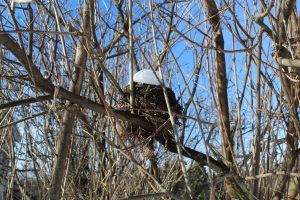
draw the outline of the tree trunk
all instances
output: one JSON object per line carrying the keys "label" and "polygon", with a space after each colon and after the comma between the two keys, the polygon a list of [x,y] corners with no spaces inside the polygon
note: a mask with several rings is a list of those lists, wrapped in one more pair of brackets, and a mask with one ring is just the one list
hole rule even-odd
{"label": "tree trunk", "polygon": [[[206,5],[208,10],[208,19],[211,25],[213,30],[214,40],[214,46],[216,50],[215,57],[215,64],[214,64],[216,75],[216,90],[218,101],[218,106],[220,126],[220,132],[222,136],[222,145],[224,158],[225,158],[227,163],[230,163],[231,166],[234,166],[233,148],[233,137],[230,132],[229,110],[228,106],[227,85],[227,79],[225,57],[224,52],[221,50],[224,50],[224,40],[220,24],[221,22],[219,15],[219,11],[216,5],[215,1],[209,0],[205,0]],[[237,183],[235,179],[231,177],[229,178],[225,178],[225,184],[227,192],[231,198],[248,199],[252,198],[245,189],[246,187],[240,182]]]}
{"label": "tree trunk", "polygon": [[[68,163],[68,159],[70,158],[72,132],[74,123],[75,116],[74,112],[69,110],[65,110],[63,116],[60,135],[57,143],[56,156],[55,160],[52,174],[52,178],[49,191],[46,198],[49,200],[56,200],[61,198],[62,192],[63,182],[65,178]],[[83,29],[86,36],[81,38],[77,45],[74,66],[75,69],[71,78],[69,89],[69,91],[79,96],[81,90],[83,79],[84,74],[84,70],[86,66],[87,57],[87,53],[84,46],[88,42],[90,35],[90,15],[91,11],[89,9],[92,1],[84,1],[83,16]],[[70,106],[70,101],[66,103]],[[87,37],[88,39],[84,38]]]}

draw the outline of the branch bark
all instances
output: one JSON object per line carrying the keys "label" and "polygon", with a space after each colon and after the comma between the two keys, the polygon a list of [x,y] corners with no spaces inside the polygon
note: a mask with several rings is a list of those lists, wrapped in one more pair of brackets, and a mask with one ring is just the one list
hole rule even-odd
{"label": "branch bark", "polygon": [[[10,38],[8,34],[0,34],[0,44],[4,45],[22,64],[25,68],[29,74],[33,83],[35,84],[36,88],[51,95],[54,95],[56,89],[56,98],[63,100],[69,101],[81,107],[106,115],[106,112],[104,106],[79,95],[71,92],[61,87],[56,87],[48,80],[43,77],[40,72],[37,66],[29,59],[24,50],[21,49],[19,45]],[[111,108],[114,118],[126,121],[140,126],[148,130],[153,130],[155,126],[145,119],[137,115],[133,114],[129,112],[112,109]],[[202,153],[189,148],[184,148],[183,155],[192,159],[198,162],[203,165],[207,165],[206,155]],[[221,161],[218,161],[211,157],[210,158],[210,162],[214,165],[216,170],[225,173],[229,171],[228,167]],[[176,153],[178,152],[172,148],[172,143],[167,143],[170,144],[165,147],[172,152]],[[166,145],[165,140],[161,139],[157,139],[162,145]]]}
{"label": "branch bark", "polygon": [[[233,166],[235,161],[233,155],[233,137],[230,132],[229,110],[228,106],[227,83],[227,79],[225,58],[224,51],[215,51],[215,62],[214,66],[216,73],[216,91],[218,99],[218,106],[220,125],[220,132],[222,135],[222,145],[224,157],[229,164]],[[204,0],[208,11],[208,19],[213,29],[214,39],[214,45],[215,49],[219,49],[224,50],[224,40],[221,27],[221,20],[219,15],[219,11],[216,4],[214,0]],[[237,182],[233,177],[225,178],[225,184],[227,192],[231,198],[246,199],[250,199],[254,198],[244,189],[242,182]]]}
{"label": "branch bark", "polygon": [[[67,172],[71,149],[72,134],[75,117],[75,113],[65,109],[63,116],[61,130],[58,141],[56,152],[56,156],[52,173],[52,179],[50,184],[50,188],[47,195],[46,200],[55,200],[60,199],[62,195],[63,181],[67,175],[66,170]],[[83,32],[85,36],[80,38],[79,42],[77,43],[77,47],[75,57],[75,68],[70,81],[69,91],[74,94],[79,95],[81,91],[83,81],[84,73],[84,69],[86,68],[87,56],[87,52],[85,49],[84,45],[86,45],[90,38],[90,26],[91,28],[90,20],[94,11],[90,10],[93,0],[85,0],[83,8]],[[67,104],[71,104],[68,101]]]}

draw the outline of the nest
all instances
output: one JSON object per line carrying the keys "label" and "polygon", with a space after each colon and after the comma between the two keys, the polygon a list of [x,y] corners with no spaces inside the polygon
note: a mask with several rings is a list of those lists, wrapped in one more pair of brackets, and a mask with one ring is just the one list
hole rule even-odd
{"label": "nest", "polygon": [[[152,142],[152,140],[158,137],[171,137],[170,131],[172,131],[172,126],[170,121],[167,106],[164,95],[162,86],[151,85],[145,84],[135,83],[134,92],[134,113],[144,118],[154,125],[155,129],[151,132],[137,125],[130,124],[127,122],[121,122],[126,130],[126,135],[122,135],[127,139],[138,139],[138,141],[143,141],[148,144]],[[176,99],[174,92],[170,88],[166,88],[168,97],[170,104],[172,112],[176,114],[182,114],[182,108]],[[130,90],[128,85],[124,92],[124,96],[120,100],[117,106],[118,110],[130,111]],[[175,120],[177,125],[180,125],[178,115],[174,115]]]}

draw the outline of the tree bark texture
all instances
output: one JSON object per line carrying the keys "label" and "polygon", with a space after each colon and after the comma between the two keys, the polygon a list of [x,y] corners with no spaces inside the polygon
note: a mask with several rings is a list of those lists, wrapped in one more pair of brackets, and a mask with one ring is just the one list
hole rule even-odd
{"label": "tree bark texture", "polygon": [[[51,200],[56,200],[61,198],[62,194],[63,182],[67,175],[66,172],[69,158],[70,158],[71,149],[72,133],[75,117],[75,113],[69,110],[65,110],[63,116],[61,127],[61,131],[57,143],[56,156],[52,173],[52,179],[50,185],[50,189],[48,192],[46,199]],[[90,26],[91,28],[90,19],[91,12],[90,8],[93,1],[86,0],[84,1],[83,14],[83,32],[84,36],[80,37],[80,39],[77,45],[74,64],[74,70],[70,81],[69,90],[73,94],[80,95],[84,74],[84,69],[86,68],[87,56],[86,45],[88,44],[90,37]],[[72,104],[68,100],[67,104]]]}
{"label": "tree bark texture", "polygon": [[[224,40],[221,27],[221,20],[219,15],[219,11],[216,4],[214,0],[205,0],[206,5],[208,13],[207,17],[212,27],[213,31],[213,38],[214,46],[216,50],[215,55],[215,62],[214,66],[217,98],[218,98],[218,105],[217,105],[219,113],[220,128],[220,132],[222,136],[222,142],[223,154],[226,161],[228,163],[232,166],[234,166],[233,149],[232,143],[233,137],[230,132],[229,110],[228,106],[227,83],[226,65],[224,51]],[[225,183],[227,192],[231,198],[246,199],[251,199],[252,197],[245,191],[245,187],[240,187],[241,183],[237,183],[235,179],[231,178],[225,178]]]}

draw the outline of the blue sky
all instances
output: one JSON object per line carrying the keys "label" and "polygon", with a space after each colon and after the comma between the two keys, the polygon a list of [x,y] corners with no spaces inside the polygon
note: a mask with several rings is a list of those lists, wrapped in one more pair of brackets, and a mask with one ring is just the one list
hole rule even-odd
{"label": "blue sky", "polygon": [[[196,66],[198,57],[206,48],[198,48],[195,52],[190,43],[181,38],[176,43],[172,48],[172,50],[186,79],[194,78],[193,73]],[[209,88],[209,84],[206,73],[207,68],[213,74],[212,64],[212,57],[205,57],[202,62],[198,89],[194,100],[199,104],[197,110],[191,107],[188,113],[192,115],[200,110],[200,107],[208,107],[209,112],[217,109],[212,105],[212,100]],[[233,70],[233,53],[226,53],[226,59],[228,79],[228,93],[230,110],[232,110],[236,104],[236,92],[234,87]],[[167,66],[173,75],[171,82],[171,87],[178,96],[184,89],[183,80],[175,63],[172,56],[168,55],[169,64]],[[240,95],[245,74],[246,60],[243,52],[235,54],[236,63],[239,95]],[[99,5],[104,18],[109,20],[108,24],[113,27],[116,20],[116,11],[115,7],[111,7],[111,1],[99,1]],[[248,81],[245,98],[242,108],[242,114],[245,121],[251,124],[252,116],[251,112],[253,108],[250,107],[251,98],[250,97],[251,88]],[[225,42],[225,50],[232,50],[232,39],[229,30],[226,28],[225,23],[233,23],[228,10],[222,17],[223,21],[222,25]],[[128,74],[128,54],[118,59],[123,59],[122,66],[114,66],[114,59],[108,60],[106,63],[109,70],[113,73],[116,71],[122,75],[122,73]],[[77,8],[79,1],[63,1],[68,3],[67,8],[71,8],[71,11],[66,19],[76,26],[76,20],[80,21]],[[190,3],[189,11],[193,14],[189,16],[190,20],[194,24],[204,21],[204,16],[203,12],[199,12],[197,7]],[[244,16],[243,9],[243,1],[235,1],[241,3],[236,5],[237,17],[244,27],[244,21],[250,22],[250,16]],[[146,33],[147,23],[150,19],[145,19],[142,23],[135,25],[134,30],[137,38]],[[106,24],[102,24],[98,30],[97,34],[100,39],[100,44],[104,46],[112,39],[111,33],[104,36],[100,36]],[[149,42],[145,47],[147,59],[154,63],[156,57],[154,53],[153,43]],[[203,39],[204,35],[194,29],[185,35],[191,39],[200,43]],[[205,110],[201,110],[201,116],[206,120],[218,121],[217,115],[209,116]],[[179,3],[175,9],[178,14],[184,13],[189,14],[184,8],[187,3]],[[134,19],[136,19],[144,13],[134,2]],[[186,23],[181,21],[176,28],[180,31],[184,32],[190,28]],[[251,67],[252,77],[254,88],[256,80],[256,67],[252,62]],[[269,39],[265,34],[263,37],[263,46],[266,50],[271,44]],[[24,14],[17,8],[18,22],[23,25]],[[274,73],[270,67],[263,64],[261,70],[264,72]],[[157,21],[163,23],[158,27],[165,31],[168,27],[159,17]],[[182,104],[188,100],[188,94],[185,89],[182,99]],[[249,149],[250,140],[253,133],[249,133],[245,139]],[[123,80],[119,80],[119,84],[126,85],[128,82],[128,76]],[[267,57],[262,57],[264,61],[272,61],[269,51]],[[235,49],[242,49],[245,48],[235,41]],[[197,27],[203,32],[205,29],[205,22]],[[253,12],[252,1],[248,1],[250,12]],[[192,135],[199,137],[199,126]],[[143,61],[140,67],[150,68]],[[69,48],[69,54],[73,54],[75,49]],[[279,87],[279,80],[275,79],[274,83]],[[143,60],[141,53],[137,53],[138,58]],[[206,59],[209,59],[210,68],[207,67]],[[273,106],[277,105],[277,101],[273,98]],[[161,51],[162,40],[159,40],[159,47]],[[252,37],[256,36],[256,32],[250,32]],[[279,130],[279,137],[283,137],[284,135]],[[102,23],[100,19],[96,17],[96,22]],[[150,37],[152,33],[150,29],[147,36]],[[198,148],[203,151],[203,143]],[[254,106],[257,104],[254,95]],[[188,85],[191,89],[193,81]],[[126,45],[126,39],[121,41]],[[300,2],[297,0],[297,6],[299,7]],[[189,123],[190,127],[193,123],[191,120]],[[33,6],[33,10],[37,11],[35,6]],[[9,15],[6,11],[3,15]],[[175,23],[179,21],[179,19],[175,19]],[[107,79],[105,84],[109,85]],[[274,66],[277,67],[274,63],[270,63]],[[146,11],[150,11],[147,6]],[[264,118],[267,113],[263,113]],[[269,25],[267,19],[265,22]],[[258,27],[254,25],[257,31]],[[236,114],[232,120],[235,120]],[[159,36],[159,32],[155,33]],[[176,38],[180,37],[177,34]],[[144,38],[139,41],[144,41]],[[124,49],[128,48],[125,45]],[[26,32],[24,36],[28,35]],[[121,71],[122,68],[126,70]],[[139,51],[136,46],[137,52]]]}

